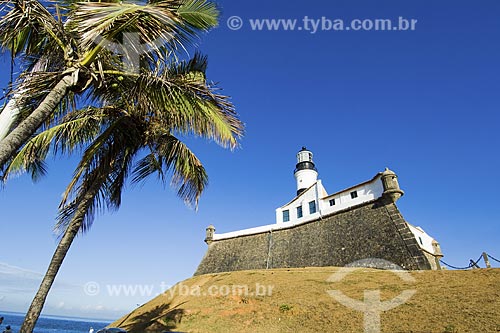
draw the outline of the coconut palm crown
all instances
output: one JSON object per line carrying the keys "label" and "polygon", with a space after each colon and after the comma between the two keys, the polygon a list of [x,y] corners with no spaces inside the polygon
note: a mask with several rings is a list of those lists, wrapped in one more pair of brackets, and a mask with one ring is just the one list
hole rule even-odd
{"label": "coconut palm crown", "polygon": [[[154,61],[174,58],[197,38],[199,34],[216,26],[218,14],[216,6],[206,0],[167,0],[144,2],[103,1],[95,2],[73,2],[69,0],[59,3],[48,2],[49,7],[36,0],[5,0],[0,2],[0,45],[4,52],[10,52],[14,60],[22,65],[22,71],[12,91],[10,100],[0,114],[0,169],[44,123],[57,116],[57,112],[64,114],[75,108],[86,95],[88,88],[92,85],[105,86],[116,79],[120,72],[130,72],[130,66],[123,66],[127,57],[140,55],[140,61]],[[127,36],[134,36],[135,42],[117,57],[115,45],[126,45]]]}

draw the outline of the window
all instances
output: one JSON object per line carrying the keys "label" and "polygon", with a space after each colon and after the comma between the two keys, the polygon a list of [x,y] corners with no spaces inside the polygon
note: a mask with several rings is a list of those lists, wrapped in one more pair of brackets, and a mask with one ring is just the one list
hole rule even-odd
{"label": "window", "polygon": [[420,244],[423,245],[423,242],[421,237],[419,237]]}
{"label": "window", "polygon": [[358,197],[358,195],[357,191],[354,191],[350,193],[352,199],[354,199]]}
{"label": "window", "polygon": [[330,199],[329,202],[330,206],[334,206],[336,204],[335,199]]}
{"label": "window", "polygon": [[310,214],[312,214],[316,212],[316,203],[315,201],[311,201],[310,203],[309,201],[309,210]]}
{"label": "window", "polygon": [[303,217],[303,215],[302,206],[299,206],[295,209],[297,209],[297,218],[299,218]]}
{"label": "window", "polygon": [[287,222],[290,221],[289,210],[285,210],[281,213],[283,213],[283,222]]}

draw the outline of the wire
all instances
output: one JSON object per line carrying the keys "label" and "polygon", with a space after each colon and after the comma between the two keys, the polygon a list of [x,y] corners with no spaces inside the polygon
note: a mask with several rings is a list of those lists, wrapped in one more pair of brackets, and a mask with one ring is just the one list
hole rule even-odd
{"label": "wire", "polygon": [[479,258],[474,262],[471,260],[470,267],[474,267],[475,266],[480,267],[477,265],[479,261],[483,258],[482,255],[482,253]]}
{"label": "wire", "polygon": [[468,265],[470,266],[464,267],[458,267],[451,265],[447,263],[442,260],[439,261],[446,266],[450,267],[450,268],[459,270],[463,270],[471,268],[471,264]]}
{"label": "wire", "polygon": [[500,263],[500,260],[499,260],[488,254],[487,255],[488,257],[493,260],[499,263]]}
{"label": "wire", "polygon": [[[458,267],[451,265],[447,263],[442,260],[440,260],[441,263],[448,267],[453,268],[451,269],[464,270],[469,269],[473,267],[479,267],[478,263],[480,262],[483,257],[483,255],[482,253],[476,261],[473,261],[471,258],[469,265],[466,267]],[[487,255],[488,257],[493,260],[500,263],[500,261],[492,256],[488,254]]]}

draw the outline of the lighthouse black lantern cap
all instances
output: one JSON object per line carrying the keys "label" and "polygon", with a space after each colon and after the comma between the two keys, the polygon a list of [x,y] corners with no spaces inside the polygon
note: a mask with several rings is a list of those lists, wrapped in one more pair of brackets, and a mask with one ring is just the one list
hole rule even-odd
{"label": "lighthouse black lantern cap", "polygon": [[313,153],[306,148],[307,147],[303,147],[297,154],[297,163],[294,171],[294,175],[296,180],[297,186],[297,195],[299,195],[305,190],[317,182],[317,178],[318,174],[317,170],[313,161]]}

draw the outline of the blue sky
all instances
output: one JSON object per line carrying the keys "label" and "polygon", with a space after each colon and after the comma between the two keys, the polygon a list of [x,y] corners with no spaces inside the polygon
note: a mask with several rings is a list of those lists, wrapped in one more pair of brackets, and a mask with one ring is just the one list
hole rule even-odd
{"label": "blue sky", "polygon": [[[219,233],[273,223],[276,208],[292,199],[296,191],[293,173],[296,152],[304,145],[313,151],[320,178],[330,193],[369,179],[387,166],[396,172],[405,195],[397,204],[409,223],[420,226],[440,242],[447,262],[464,267],[484,251],[500,257],[498,241],[500,212],[498,197],[500,161],[499,153],[500,108],[500,4],[497,0],[469,1],[313,1],[306,3],[280,0],[243,2],[219,1],[223,13],[219,28],[204,36],[199,42],[200,50],[209,56],[209,78],[218,82],[231,97],[247,129],[240,148],[231,152],[199,139],[187,139],[188,144],[205,164],[211,183],[202,197],[198,212],[187,209],[170,188],[164,188],[153,179],[143,186],[126,188],[120,212],[100,216],[88,234],[76,240],[62,267],[56,287],[47,302],[46,312],[52,314],[115,318],[151,298],[165,286],[192,276],[206,249],[203,240],[206,226],[213,223]],[[34,286],[29,280],[44,272],[56,244],[52,230],[59,200],[74,166],[74,161],[63,159],[52,163],[47,177],[34,185],[26,175],[11,180],[0,193],[1,222],[0,227],[0,276],[26,282],[24,296],[15,298],[6,281],[0,285],[0,310],[24,311],[30,303]],[[285,18],[302,20],[304,16],[316,19],[397,19],[401,17],[419,19],[414,31],[252,31],[248,19]],[[112,296],[107,289],[107,285],[150,285],[154,289],[142,296]],[[225,21],[232,16],[240,16],[244,24],[240,31],[229,30]],[[84,295],[84,285],[95,281],[102,288],[97,296]],[[9,63],[3,58],[1,87],[7,84]]]}

